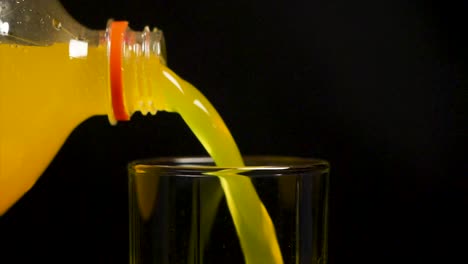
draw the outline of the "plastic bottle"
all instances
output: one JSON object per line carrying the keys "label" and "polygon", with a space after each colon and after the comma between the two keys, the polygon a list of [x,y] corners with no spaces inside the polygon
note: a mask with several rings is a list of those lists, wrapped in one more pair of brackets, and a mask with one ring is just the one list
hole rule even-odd
{"label": "plastic bottle", "polygon": [[0,216],[26,192],[31,188],[58,151],[71,131],[84,120],[95,115],[107,115],[111,124],[128,119],[136,111],[154,114],[165,107],[157,88],[157,75],[144,72],[157,72],[159,67],[164,67],[165,62],[164,39],[161,31],[157,29],[150,31],[148,27],[139,33],[130,29],[127,22],[109,20],[106,30],[90,30],[76,22],[65,10],[59,2],[54,0],[0,0]]}

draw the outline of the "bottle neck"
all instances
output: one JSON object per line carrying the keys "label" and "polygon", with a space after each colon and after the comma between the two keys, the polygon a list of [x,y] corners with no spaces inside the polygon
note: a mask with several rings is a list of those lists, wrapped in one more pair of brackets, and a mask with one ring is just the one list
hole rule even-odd
{"label": "bottle neck", "polygon": [[161,30],[155,29],[150,31],[149,27],[145,27],[143,31],[134,31],[128,27],[128,23],[120,21],[110,21],[107,28],[106,34],[107,50],[108,48],[110,91],[110,108],[108,111],[108,116],[111,123],[114,124],[118,121],[128,121],[134,112],[139,111],[145,114],[149,113],[154,114],[158,111],[158,98],[155,80],[153,77],[166,61],[164,37]]}

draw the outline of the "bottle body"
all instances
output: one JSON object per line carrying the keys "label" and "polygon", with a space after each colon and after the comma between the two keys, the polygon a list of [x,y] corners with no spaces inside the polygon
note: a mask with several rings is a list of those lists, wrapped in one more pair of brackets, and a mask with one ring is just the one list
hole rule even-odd
{"label": "bottle body", "polygon": [[[30,189],[49,164],[73,129],[89,117],[96,115],[107,115],[112,124],[121,119],[116,118],[113,100],[122,97],[120,108],[128,114],[127,119],[134,112],[149,108],[147,112],[156,113],[156,107],[146,107],[154,94],[149,94],[133,81],[141,68],[152,72],[150,64],[159,65],[161,52],[164,52],[162,33],[157,30],[151,31],[147,28],[142,32],[133,31],[125,25],[112,42],[110,37],[112,33],[111,20],[103,31],[90,30],[75,21],[56,0],[35,0],[9,1],[0,1],[0,216]],[[112,67],[110,58],[113,53],[121,67]],[[125,75],[123,67],[132,68]],[[128,86],[124,93],[123,84]],[[115,82],[115,76],[122,78]],[[140,67],[133,64],[140,63]],[[155,83],[151,82],[155,90]]]}
{"label": "bottle body", "polygon": [[106,61],[106,49],[97,47],[88,50],[91,54],[85,58],[69,58],[68,53],[68,46],[60,44],[44,47],[5,45],[0,45],[0,94],[0,195],[0,214],[30,189],[48,165],[60,148],[71,131],[84,120],[93,115],[106,115],[107,97],[106,88],[108,84]]}

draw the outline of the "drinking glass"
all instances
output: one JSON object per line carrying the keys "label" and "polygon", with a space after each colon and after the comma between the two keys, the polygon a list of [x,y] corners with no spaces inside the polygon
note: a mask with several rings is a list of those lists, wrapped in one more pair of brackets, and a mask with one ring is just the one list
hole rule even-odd
{"label": "drinking glass", "polygon": [[[259,245],[257,256],[261,251],[260,246],[277,245],[282,259],[277,263],[294,264],[306,263],[327,264],[327,221],[329,178],[329,164],[324,160],[296,157],[274,156],[245,156],[245,167],[216,167],[210,157],[179,157],[159,158],[135,161],[129,164],[130,264],[223,263],[246,263],[246,244],[255,253],[255,245]],[[261,232],[263,227],[257,229],[255,225],[262,216],[253,212],[243,215],[236,226],[233,216],[245,206],[240,200],[252,197],[247,188],[243,191],[242,186],[253,185],[252,191],[259,197],[252,200],[252,204],[258,201],[263,206],[251,208],[265,208],[273,226],[272,239],[262,240]],[[234,184],[242,180],[247,181],[237,189],[222,184],[226,179]],[[261,256],[255,261],[247,261],[251,264],[263,264]],[[243,226],[247,228],[243,236],[239,235],[239,228]]]}

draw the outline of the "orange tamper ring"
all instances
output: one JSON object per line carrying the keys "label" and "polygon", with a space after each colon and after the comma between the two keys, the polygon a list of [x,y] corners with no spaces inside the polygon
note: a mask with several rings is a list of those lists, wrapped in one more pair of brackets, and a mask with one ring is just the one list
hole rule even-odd
{"label": "orange tamper ring", "polygon": [[124,21],[112,21],[110,27],[110,56],[109,60],[110,68],[110,82],[111,90],[112,106],[115,119],[119,121],[125,121],[129,120],[129,115],[126,110],[124,102],[123,89],[122,64],[123,47],[124,35],[126,30],[128,26],[128,22]]}

